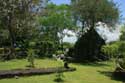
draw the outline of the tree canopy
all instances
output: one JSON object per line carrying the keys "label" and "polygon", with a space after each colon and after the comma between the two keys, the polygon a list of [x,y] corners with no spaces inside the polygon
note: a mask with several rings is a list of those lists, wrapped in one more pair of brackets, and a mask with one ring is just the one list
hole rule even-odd
{"label": "tree canopy", "polygon": [[82,22],[83,26],[90,27],[88,28],[93,28],[97,22],[101,22],[105,23],[109,25],[112,25],[116,23],[117,22],[118,22],[119,15],[119,11],[116,3],[113,2],[113,0],[72,0],[72,7],[74,11],[74,15],[75,13],[77,17],[78,16],[77,18]]}
{"label": "tree canopy", "polygon": [[[90,61],[103,60],[107,60],[107,59],[103,53],[101,51],[101,47],[106,44],[105,43],[104,39],[100,37],[100,36],[95,29],[97,23],[100,22],[104,23],[111,26],[111,25],[115,25],[116,22],[117,24],[119,17],[119,11],[117,5],[118,4],[116,4],[111,0],[72,0],[72,8],[73,14],[77,22],[78,21],[82,23],[82,33],[80,37],[76,43],[75,46],[75,53],[74,58],[75,56],[76,61]],[[84,31],[85,29],[85,33]]]}
{"label": "tree canopy", "polygon": [[[63,37],[66,35],[63,33],[64,29],[68,29],[72,30],[77,27],[75,26],[74,21],[74,19],[73,21],[71,10],[69,9],[71,9],[69,5],[64,5],[66,4],[59,5],[59,6],[52,3],[49,3],[46,8],[46,12],[45,16],[38,17],[38,20],[42,27],[41,28],[44,32],[42,33],[46,33],[45,37],[46,35],[46,39],[48,34],[48,36],[50,39],[55,41],[55,43],[61,43],[59,44],[63,43]],[[49,34],[48,32],[49,30]]]}
{"label": "tree canopy", "polygon": [[[32,36],[35,29],[34,28],[35,26],[34,17],[37,15],[36,12],[39,12],[34,10],[38,10],[41,2],[43,0],[0,0],[0,27],[2,31],[6,31],[8,32],[8,36],[7,40],[10,40],[6,42],[10,44],[7,46],[10,46],[11,50],[11,54],[10,54],[11,56],[15,55],[14,49],[17,45],[18,42],[22,42],[23,41],[24,43],[25,39],[28,39],[32,37],[30,36]],[[4,40],[3,42],[5,42]]]}

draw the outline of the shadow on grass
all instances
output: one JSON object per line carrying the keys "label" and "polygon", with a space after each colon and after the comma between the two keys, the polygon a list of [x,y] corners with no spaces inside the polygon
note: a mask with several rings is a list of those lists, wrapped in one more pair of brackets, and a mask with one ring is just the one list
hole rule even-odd
{"label": "shadow on grass", "polygon": [[121,78],[117,76],[114,76],[114,72],[108,71],[98,71],[99,73],[111,78],[112,80],[121,81],[124,83],[125,83],[125,77]]}
{"label": "shadow on grass", "polygon": [[91,63],[76,63],[74,64],[87,66],[95,67],[99,67],[110,66],[109,64],[101,62],[95,62]]}
{"label": "shadow on grass", "polygon": [[64,80],[59,78],[55,79],[54,78],[54,82],[59,83],[64,83]]}

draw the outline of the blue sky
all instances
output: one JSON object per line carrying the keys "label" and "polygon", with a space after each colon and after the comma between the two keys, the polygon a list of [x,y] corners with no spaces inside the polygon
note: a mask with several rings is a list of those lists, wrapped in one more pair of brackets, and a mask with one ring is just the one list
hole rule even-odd
{"label": "blue sky", "polygon": [[60,4],[69,4],[70,2],[70,0],[51,0],[52,2],[59,5]]}
{"label": "blue sky", "polygon": [[121,14],[125,19],[125,0],[115,0],[113,1],[119,4],[120,12],[121,10]]}
{"label": "blue sky", "polygon": [[[114,2],[119,4],[120,12],[121,10],[121,14],[125,19],[125,0],[114,0]],[[70,0],[51,0],[52,2],[58,5],[61,4],[69,4],[70,2]]]}

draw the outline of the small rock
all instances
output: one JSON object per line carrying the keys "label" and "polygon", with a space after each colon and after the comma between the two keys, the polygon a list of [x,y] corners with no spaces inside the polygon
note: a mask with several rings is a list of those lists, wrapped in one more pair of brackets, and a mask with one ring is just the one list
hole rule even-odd
{"label": "small rock", "polygon": [[13,78],[18,79],[19,79],[19,76],[16,76]]}

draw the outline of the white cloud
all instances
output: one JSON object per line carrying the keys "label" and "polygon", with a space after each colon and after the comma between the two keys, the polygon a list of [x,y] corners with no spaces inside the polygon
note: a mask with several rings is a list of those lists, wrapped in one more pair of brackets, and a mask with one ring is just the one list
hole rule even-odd
{"label": "white cloud", "polygon": [[[116,27],[117,28],[111,31],[110,29],[112,28],[107,27],[109,26],[103,25],[99,23],[100,27],[99,25],[96,29],[97,31],[101,36],[102,38],[106,40],[106,42],[117,41],[118,40],[120,35],[121,35],[120,31],[121,29],[121,27],[120,29],[121,25],[117,25]],[[75,43],[77,40],[77,38],[76,33],[68,30],[64,31],[67,32],[67,33],[73,35],[69,37],[67,36],[65,36],[63,40],[65,42]]]}
{"label": "white cloud", "polygon": [[67,36],[67,35],[63,38],[63,42],[67,42],[74,43],[77,41],[76,33],[72,31],[66,29],[65,31],[64,29],[64,33],[66,33],[71,36]]}
{"label": "white cloud", "polygon": [[77,41],[77,37],[75,36],[70,36],[72,37],[65,36],[63,40],[63,42],[67,42],[74,43]]}
{"label": "white cloud", "polygon": [[120,35],[121,35],[120,31],[121,27],[120,29],[121,26],[119,25],[118,24],[114,30],[112,28],[112,32],[111,29],[110,31],[111,27],[110,28],[107,26],[100,25],[100,26],[96,28],[98,33],[102,36],[102,38],[106,39],[106,42],[117,41],[118,40]]}

